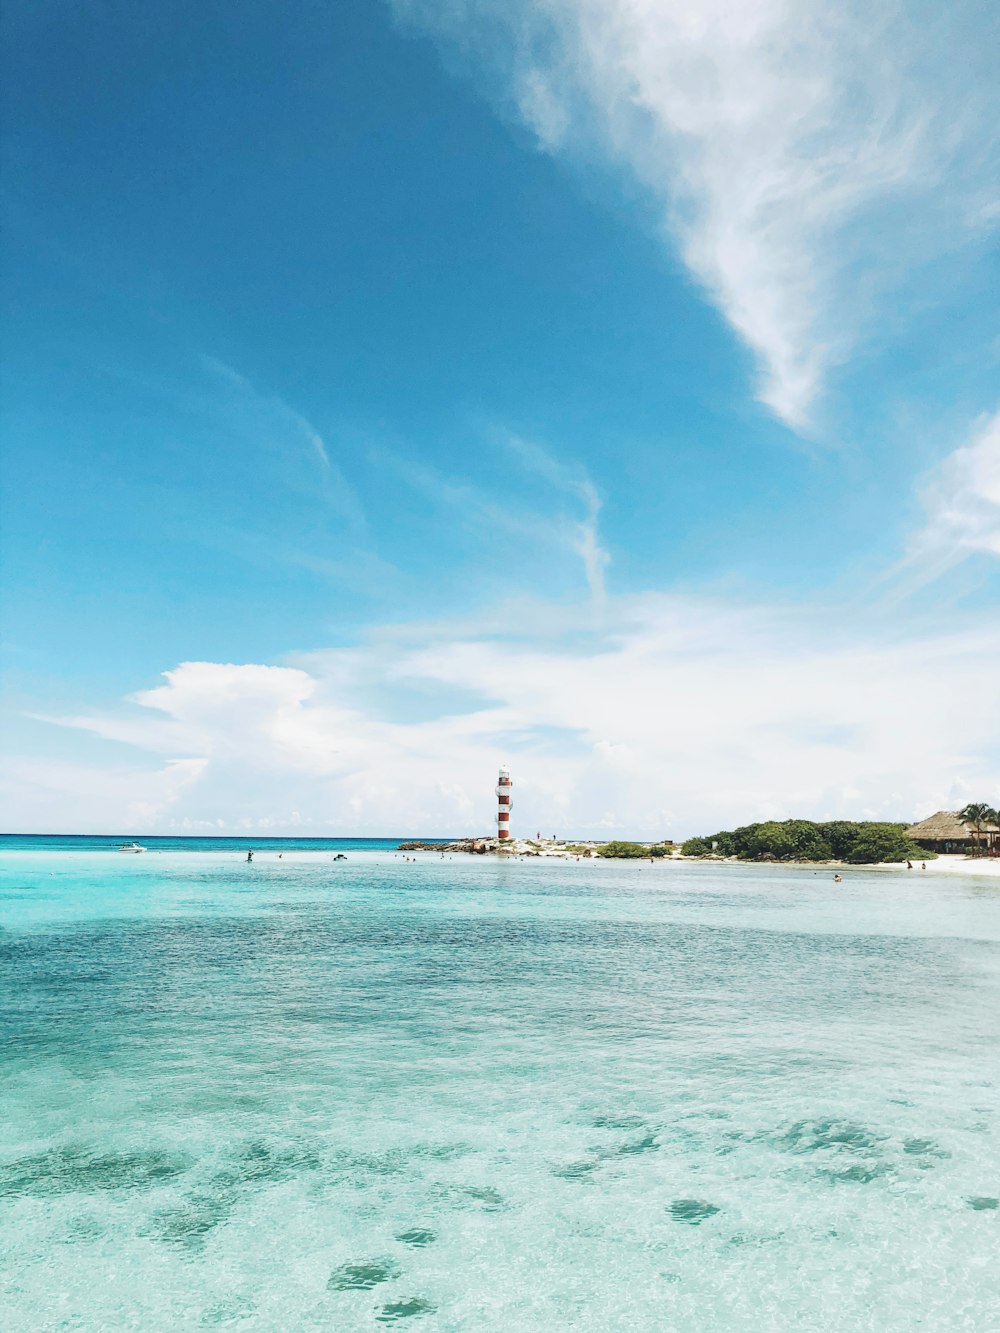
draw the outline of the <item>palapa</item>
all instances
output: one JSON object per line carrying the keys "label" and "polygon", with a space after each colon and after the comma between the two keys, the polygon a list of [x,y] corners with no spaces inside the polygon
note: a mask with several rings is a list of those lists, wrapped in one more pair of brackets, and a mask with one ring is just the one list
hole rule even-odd
{"label": "palapa", "polygon": [[991,842],[992,836],[1000,832],[995,824],[983,824],[978,833],[971,821],[963,820],[958,812],[946,811],[939,811],[924,820],[907,828],[905,834],[918,843],[925,844],[929,843],[974,846],[978,843]]}

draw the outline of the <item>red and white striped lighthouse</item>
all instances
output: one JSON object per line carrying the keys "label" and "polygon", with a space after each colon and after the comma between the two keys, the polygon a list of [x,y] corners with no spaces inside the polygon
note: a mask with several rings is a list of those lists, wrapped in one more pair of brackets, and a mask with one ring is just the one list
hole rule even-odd
{"label": "red and white striped lighthouse", "polygon": [[498,802],[498,809],[496,820],[498,827],[498,839],[503,842],[510,839],[510,812],[512,807],[511,782],[509,771],[506,766],[501,766],[496,791]]}

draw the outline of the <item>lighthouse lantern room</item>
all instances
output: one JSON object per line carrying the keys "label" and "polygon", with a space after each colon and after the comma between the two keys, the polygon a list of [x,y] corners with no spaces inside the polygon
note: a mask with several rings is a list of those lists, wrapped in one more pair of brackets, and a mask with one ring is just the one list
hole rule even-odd
{"label": "lighthouse lantern room", "polygon": [[506,766],[501,766],[496,791],[498,802],[498,810],[496,818],[498,829],[498,840],[507,841],[510,837],[510,813],[512,806],[512,786],[509,771]]}

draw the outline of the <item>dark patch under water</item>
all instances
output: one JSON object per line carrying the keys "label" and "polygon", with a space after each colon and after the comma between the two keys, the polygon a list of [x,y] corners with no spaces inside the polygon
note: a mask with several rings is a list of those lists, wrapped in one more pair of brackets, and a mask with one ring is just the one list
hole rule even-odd
{"label": "dark patch under water", "polygon": [[384,1305],[375,1320],[380,1323],[391,1323],[407,1318],[414,1317],[435,1312],[436,1307],[424,1298],[415,1297]]}
{"label": "dark patch under water", "polygon": [[626,1115],[599,1115],[590,1122],[595,1128],[620,1129],[640,1129],[645,1127],[646,1122],[641,1116],[624,1114]]}
{"label": "dark patch under water", "polygon": [[744,1248],[759,1248],[776,1243],[781,1243],[785,1238],[784,1233],[758,1233],[745,1231],[734,1233],[725,1244],[735,1249]]}
{"label": "dark patch under water", "polygon": [[885,1139],[862,1127],[851,1122],[827,1118],[797,1122],[779,1134],[774,1141],[776,1145],[794,1153],[808,1153],[829,1149],[844,1149],[854,1152],[876,1150]]}
{"label": "dark patch under water", "polygon": [[931,1138],[911,1137],[903,1141],[904,1154],[942,1159],[947,1159],[950,1155],[946,1150],[942,1148]]}
{"label": "dark patch under water", "polygon": [[67,1146],[12,1160],[0,1166],[0,1195],[52,1195],[150,1189],[167,1183],[186,1172],[193,1164],[185,1154],[158,1150],[134,1150],[127,1152],[98,1152],[82,1147]]}
{"label": "dark patch under water", "polygon": [[634,1140],[621,1145],[617,1150],[617,1155],[627,1156],[656,1150],[660,1147],[656,1133],[650,1133],[637,1140]]}
{"label": "dark patch under water", "polygon": [[252,1301],[246,1298],[230,1297],[215,1302],[204,1310],[200,1322],[203,1327],[214,1327],[221,1324],[239,1323],[249,1318],[254,1314],[255,1308]]}
{"label": "dark patch under water", "polygon": [[570,1163],[562,1167],[552,1169],[552,1174],[560,1179],[574,1180],[583,1179],[592,1174],[599,1164],[591,1159]]}
{"label": "dark patch under water", "polygon": [[693,1225],[697,1225],[720,1212],[719,1206],[704,1201],[691,1199],[680,1199],[673,1202],[669,1207],[669,1212],[674,1220]]}
{"label": "dark patch under water", "polygon": [[272,1142],[265,1139],[255,1139],[247,1142],[234,1152],[229,1162],[220,1175],[242,1183],[267,1182],[277,1182],[298,1176],[304,1171],[319,1169],[323,1164],[323,1158],[315,1147],[307,1143],[288,1143]]}
{"label": "dark patch under water", "polygon": [[505,1202],[502,1195],[495,1188],[488,1186],[468,1186],[462,1188],[462,1192],[470,1199],[482,1206],[485,1211],[498,1210],[504,1207]]}
{"label": "dark patch under water", "polygon": [[334,1270],[329,1277],[327,1285],[330,1290],[369,1290],[382,1283],[399,1277],[402,1271],[398,1263],[388,1257],[361,1262],[344,1264]]}
{"label": "dark patch under water", "polygon": [[893,1165],[885,1156],[883,1148],[887,1138],[853,1122],[826,1117],[797,1121],[775,1135],[764,1137],[776,1147],[795,1155],[815,1155],[821,1160],[816,1169],[817,1176],[832,1183],[859,1184],[869,1183],[892,1172]]}
{"label": "dark patch under water", "polygon": [[424,1228],[411,1228],[396,1235],[395,1239],[400,1242],[415,1247],[422,1247],[434,1242],[437,1237],[435,1231]]}
{"label": "dark patch under water", "polygon": [[[651,1131],[637,1139],[629,1140],[614,1147],[597,1150],[591,1158],[577,1161],[553,1169],[552,1174],[559,1178],[570,1180],[587,1178],[603,1164],[619,1157],[629,1157],[657,1150],[661,1147],[657,1131]],[[645,1126],[645,1121],[639,1120],[637,1124],[629,1117],[627,1126],[617,1121],[614,1125],[609,1123],[601,1124],[601,1128],[633,1128]]]}
{"label": "dark patch under water", "polygon": [[856,1162],[850,1165],[840,1168],[832,1167],[824,1167],[817,1170],[817,1176],[835,1183],[869,1183],[883,1176],[890,1174],[891,1169],[888,1164],[877,1162]]}
{"label": "dark patch under water", "polygon": [[146,1234],[169,1245],[193,1253],[199,1253],[204,1247],[209,1235],[215,1228],[228,1219],[232,1211],[232,1202],[222,1197],[210,1195],[198,1195],[190,1198],[178,1206],[156,1210],[146,1229]]}
{"label": "dark patch under water", "polygon": [[506,1202],[498,1190],[489,1186],[461,1185],[438,1185],[434,1191],[435,1195],[443,1201],[460,1206],[474,1206],[485,1212],[502,1211],[506,1206]]}
{"label": "dark patch under water", "polygon": [[1000,1209],[1000,1199],[992,1196],[971,1196],[966,1201],[969,1207],[977,1211],[990,1211]]}
{"label": "dark patch under water", "polygon": [[410,1168],[413,1154],[403,1149],[390,1149],[379,1153],[356,1153],[338,1152],[335,1157],[331,1174],[353,1178],[361,1175],[382,1176],[393,1176],[406,1173]]}

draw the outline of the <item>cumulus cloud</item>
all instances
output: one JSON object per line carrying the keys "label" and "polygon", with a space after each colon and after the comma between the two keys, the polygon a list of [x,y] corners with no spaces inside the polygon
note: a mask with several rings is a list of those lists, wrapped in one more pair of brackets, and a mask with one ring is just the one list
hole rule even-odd
{"label": "cumulus cloud", "polygon": [[394,9],[410,23],[441,36],[495,74],[500,92],[553,155],[602,156],[629,174],[648,193],[689,269],[760,362],[760,398],[792,426],[803,426],[830,367],[845,357],[872,317],[874,305],[908,265],[932,258],[997,223],[997,140],[983,131],[1000,118],[988,10],[961,1],[947,8],[849,3],[833,6],[814,0],[758,0],[745,6],[719,0],[394,0]]}
{"label": "cumulus cloud", "polygon": [[[63,718],[63,724],[165,755],[191,754],[190,783],[159,808],[154,827],[253,827],[334,833],[471,833],[491,826],[493,768],[503,759],[514,767],[520,828],[580,834],[684,835],[748,819],[789,815],[907,818],[974,796],[997,799],[1000,719],[967,705],[994,690],[1000,631],[990,627],[917,638],[832,631],[833,615],[732,606],[701,599],[653,595],[612,601],[599,631],[580,632],[541,607],[529,634],[508,638],[509,616],[489,624],[399,627],[394,634],[282,667],[187,662],[110,714]],[[422,716],[414,716],[413,699],[426,700]],[[376,701],[372,681],[387,690]],[[76,800],[67,790],[63,810]]]}

